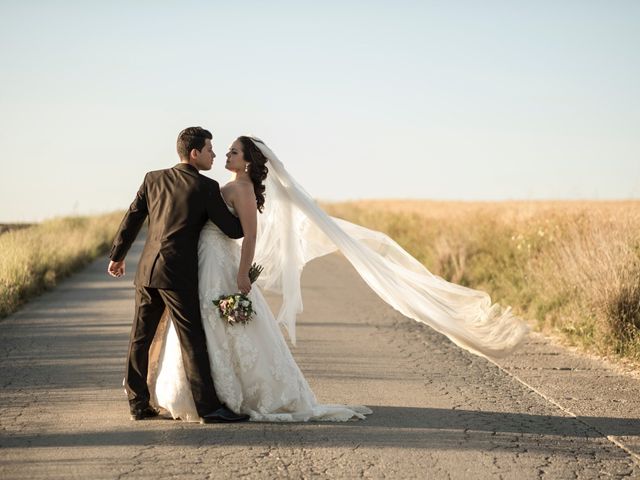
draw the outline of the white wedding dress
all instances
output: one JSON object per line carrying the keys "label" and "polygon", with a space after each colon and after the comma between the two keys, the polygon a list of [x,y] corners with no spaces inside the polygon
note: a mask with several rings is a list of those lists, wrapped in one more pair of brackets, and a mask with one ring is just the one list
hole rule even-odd
{"label": "white wedding dress", "polygon": [[[288,348],[280,328],[259,288],[254,284],[249,294],[255,313],[250,323],[231,326],[222,319],[212,301],[217,298],[237,291],[236,277],[240,260],[240,245],[220,231],[212,222],[208,221],[201,232],[198,249],[199,267],[199,293],[202,318],[215,388],[220,400],[235,412],[249,414],[252,421],[286,422],[321,421],[345,421],[372,413],[368,407],[319,404]],[[153,403],[167,410],[175,418],[191,421],[199,420],[183,364],[179,340],[172,323],[166,317],[157,334],[150,364],[149,385]]]}

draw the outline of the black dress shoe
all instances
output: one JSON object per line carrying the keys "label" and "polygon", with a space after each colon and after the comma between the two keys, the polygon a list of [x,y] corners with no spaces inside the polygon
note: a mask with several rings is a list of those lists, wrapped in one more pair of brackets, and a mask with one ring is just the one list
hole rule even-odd
{"label": "black dress shoe", "polygon": [[159,411],[155,409],[150,406],[145,407],[132,409],[130,419],[136,421],[141,420],[158,416],[159,415]]}
{"label": "black dress shoe", "polygon": [[249,420],[249,415],[243,414],[236,414],[224,405],[216,410],[205,415],[201,417],[200,422],[202,424],[216,423],[220,423],[241,422]]}

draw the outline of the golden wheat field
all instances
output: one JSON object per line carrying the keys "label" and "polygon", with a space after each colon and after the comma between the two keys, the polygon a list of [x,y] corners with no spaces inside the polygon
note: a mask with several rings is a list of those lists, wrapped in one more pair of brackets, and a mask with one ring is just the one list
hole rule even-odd
{"label": "golden wheat field", "polygon": [[55,285],[57,281],[73,272],[106,251],[110,245],[122,216],[122,211],[98,216],[57,218],[24,228],[8,228],[5,233],[0,234],[0,318],[12,313],[24,302],[46,289]]}
{"label": "golden wheat field", "polygon": [[451,281],[487,291],[495,301],[511,306],[537,330],[560,337],[566,342],[600,355],[618,357],[640,367],[640,201],[566,201],[450,202],[391,200],[373,200],[322,204],[330,214],[387,233],[433,272]]}

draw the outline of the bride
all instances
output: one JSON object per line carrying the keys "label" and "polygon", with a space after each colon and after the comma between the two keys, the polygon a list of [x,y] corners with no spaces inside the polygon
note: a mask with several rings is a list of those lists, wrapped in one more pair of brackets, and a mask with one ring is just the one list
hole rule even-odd
{"label": "bride", "polygon": [[[249,269],[254,260],[258,225],[257,217],[265,208],[265,181],[268,170],[266,157],[249,137],[240,137],[230,146],[225,167],[235,173],[235,179],[223,186],[221,192],[230,211],[240,219],[244,233],[241,247],[209,221],[201,232],[198,248],[198,274],[201,314],[215,388],[220,401],[234,412],[248,414],[253,421],[300,421],[317,420],[344,421],[354,418],[363,418],[372,411],[363,406],[323,405],[319,404],[288,348],[277,322],[259,289],[252,286],[249,277]],[[158,360],[151,359],[149,384],[153,403],[169,411],[173,417],[189,421],[199,420],[183,365],[179,341],[172,322],[165,321],[156,336],[156,342],[151,355],[158,354]],[[239,292],[249,295],[255,313],[249,323],[242,325],[229,325],[220,316],[212,301],[223,295]],[[264,263],[265,270],[274,267],[269,263]]]}
{"label": "bride", "polygon": [[[314,258],[339,250],[353,265],[361,276],[382,299],[406,316],[427,324],[449,337],[454,343],[481,356],[498,357],[508,353],[521,343],[528,330],[523,322],[490,300],[486,293],[450,283],[434,275],[386,235],[327,215],[289,174],[274,153],[259,138],[241,136],[230,146],[225,167],[235,173],[235,178],[220,189],[230,211],[239,218],[245,235],[241,245],[224,234],[212,222],[207,222],[201,233],[198,248],[198,272],[200,307],[215,389],[220,400],[233,411],[250,415],[251,421],[344,421],[373,413],[366,406],[319,404],[290,352],[280,329],[283,324],[295,346],[295,318],[302,310],[300,275],[305,264]],[[175,418],[191,421],[199,419],[183,365],[179,341],[172,322],[166,316],[152,346],[148,381],[153,403],[167,410]],[[212,300],[238,291],[247,294],[253,305],[254,316],[246,325],[229,325],[220,316]],[[282,295],[282,304],[276,320],[259,288],[251,285],[248,273],[254,258],[265,270],[257,282],[262,288]]]}

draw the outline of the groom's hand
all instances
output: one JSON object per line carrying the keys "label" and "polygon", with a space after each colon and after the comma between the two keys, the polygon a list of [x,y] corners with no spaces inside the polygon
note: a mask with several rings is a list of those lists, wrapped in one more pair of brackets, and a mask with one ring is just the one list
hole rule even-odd
{"label": "groom's hand", "polygon": [[112,276],[117,278],[121,277],[125,275],[125,261],[123,260],[118,262],[110,261],[108,268],[108,274]]}

